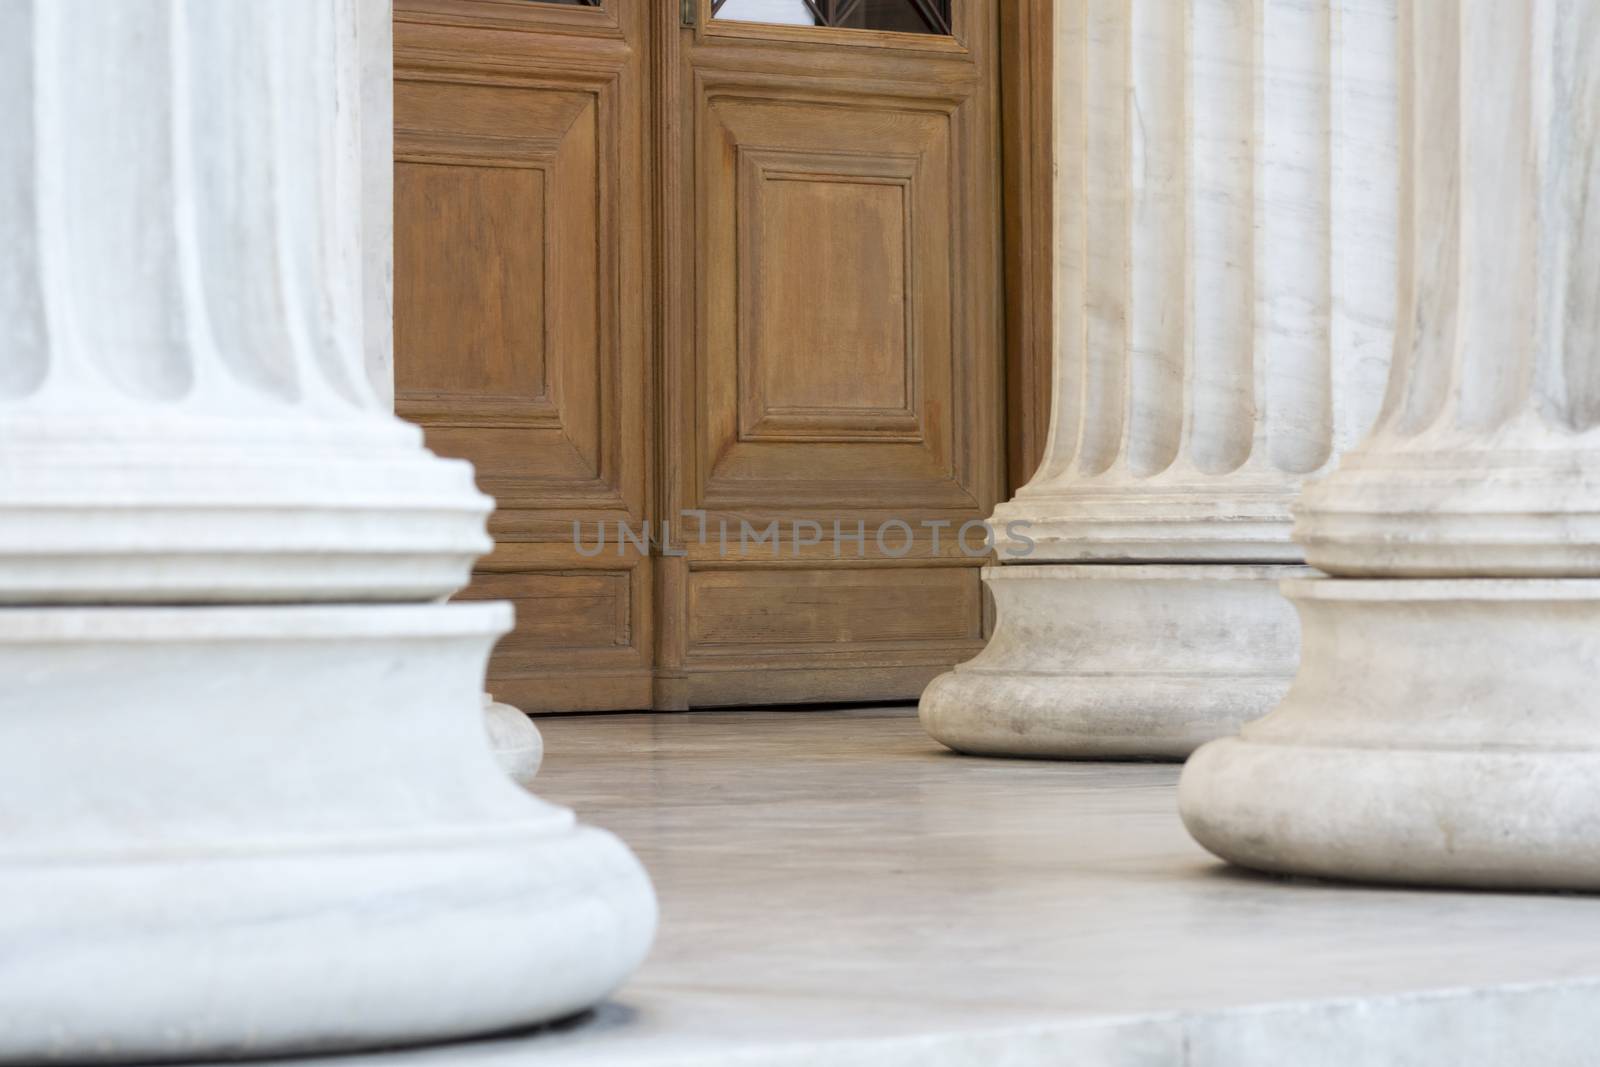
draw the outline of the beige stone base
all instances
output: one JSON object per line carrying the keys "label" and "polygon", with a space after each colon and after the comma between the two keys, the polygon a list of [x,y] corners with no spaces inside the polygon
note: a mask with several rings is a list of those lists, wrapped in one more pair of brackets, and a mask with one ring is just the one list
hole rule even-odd
{"label": "beige stone base", "polygon": [[1303,567],[1272,565],[1011,564],[984,570],[998,613],[996,631],[984,653],[935,680],[924,693],[919,707],[923,726],[940,743],[969,754],[1049,758],[1181,760],[1206,741],[1227,735],[1272,709],[1288,688],[1298,655],[1298,628],[1293,611],[1278,591],[1278,580],[1312,573]]}
{"label": "beige stone base", "polygon": [[1290,694],[1273,714],[1197,752],[1184,771],[1179,794],[1184,820],[1197,841],[1224,859],[1260,870],[1354,880],[1503,888],[1600,889],[1600,731],[1596,731],[1596,664],[1600,662],[1600,580],[1365,580],[1321,579],[1285,584],[1303,619],[1305,658]]}
{"label": "beige stone base", "polygon": [[656,909],[647,876],[621,842],[516,787],[495,764],[484,729],[481,687],[490,645],[511,623],[505,604],[0,609],[0,874],[0,1062],[171,1061],[393,1045],[492,1032],[562,1018],[601,999],[639,963],[652,938]]}

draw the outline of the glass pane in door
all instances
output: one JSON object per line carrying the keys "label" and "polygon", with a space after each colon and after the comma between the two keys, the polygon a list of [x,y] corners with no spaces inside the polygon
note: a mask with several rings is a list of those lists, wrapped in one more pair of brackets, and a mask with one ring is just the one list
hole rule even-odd
{"label": "glass pane in door", "polygon": [[722,19],[773,24],[813,26],[818,25],[811,10],[803,0],[724,0],[719,4],[714,1],[715,16]]}
{"label": "glass pane in door", "polygon": [[951,8],[953,0],[712,0],[713,15],[718,18],[761,23],[848,28],[927,34],[949,35],[951,31]]}

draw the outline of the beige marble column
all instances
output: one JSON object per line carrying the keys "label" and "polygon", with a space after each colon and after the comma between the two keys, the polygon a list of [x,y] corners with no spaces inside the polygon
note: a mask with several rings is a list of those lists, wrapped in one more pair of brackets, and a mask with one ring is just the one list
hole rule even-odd
{"label": "beige marble column", "polygon": [[433,457],[372,386],[387,341],[368,330],[384,292],[364,276],[362,240],[384,226],[364,210],[362,148],[389,119],[365,106],[361,57],[373,0],[11,0],[0,8],[0,1062],[173,1061],[426,1041],[528,1025],[575,1012],[608,994],[640,960],[654,933],[655,905],[646,875],[622,843],[514,786],[496,766],[483,726],[484,663],[511,618],[506,604],[444,604],[489,544],[470,466]]}
{"label": "beige marble column", "polygon": [[1184,820],[1201,843],[1228,860],[1269,870],[1344,878],[1507,887],[1600,889],[1600,737],[1595,713],[1596,665],[1600,663],[1600,213],[1600,79],[1591,54],[1600,37],[1600,4],[1559,0],[1403,5],[1404,190],[1401,324],[1386,404],[1376,429],[1329,479],[1305,492],[1296,532],[1312,563],[1334,576],[1288,585],[1307,632],[1304,662],[1290,695],[1272,715],[1198,752],[1182,778]]}
{"label": "beige marble column", "polygon": [[1002,564],[985,572],[999,614],[987,651],[933,683],[922,698],[922,720],[932,736],[960,751],[1000,755],[1176,758],[1268,711],[1287,689],[1297,658],[1296,622],[1275,583],[1304,571],[1302,549],[1290,540],[1291,501],[1371,423],[1381,398],[1391,346],[1394,299],[1397,125],[1394,80],[1394,0],[1057,0],[1055,12],[1056,297],[1053,429],[1039,473],[993,517]]}

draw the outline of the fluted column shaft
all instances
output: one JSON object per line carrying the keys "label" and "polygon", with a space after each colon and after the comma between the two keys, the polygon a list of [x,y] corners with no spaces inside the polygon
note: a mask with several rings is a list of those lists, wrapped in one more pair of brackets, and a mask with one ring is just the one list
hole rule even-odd
{"label": "fluted column shaft", "polygon": [[1315,565],[1332,573],[1375,576],[1600,575],[1600,282],[1600,221],[1593,130],[1600,117],[1600,78],[1589,51],[1600,37],[1600,9],[1590,2],[1404,4],[1406,164],[1402,301],[1393,375],[1377,429],[1331,478],[1305,495],[1297,534]]}
{"label": "fluted column shaft", "polygon": [[0,187],[6,256],[0,266],[0,595],[9,601],[399,599],[443,595],[464,584],[471,558],[488,548],[481,524],[490,503],[472,487],[470,470],[424,453],[417,429],[394,419],[370,382],[365,349],[383,344],[384,324],[362,310],[375,287],[363,282],[362,83],[355,38],[359,0],[322,4],[18,1],[0,10],[0,67],[7,82],[7,121],[0,133]]}
{"label": "fluted column shaft", "polygon": [[1296,529],[1312,563],[1334,576],[1284,584],[1302,619],[1305,640],[1300,674],[1276,711],[1196,753],[1184,770],[1179,793],[1185,822],[1199,842],[1226,859],[1255,868],[1325,877],[1514,888],[1600,889],[1600,735],[1595,728],[1594,667],[1600,651],[1600,272],[1600,75],[1591,59],[1600,37],[1600,5],[1591,0],[1460,0],[1401,5],[1404,190],[1400,328],[1386,401],[1376,429],[1326,480],[1306,489]]}
{"label": "fluted column shaft", "polygon": [[1378,411],[1393,334],[1396,202],[1395,0],[1057,0],[1055,7],[1055,368],[1051,434],[1037,475],[993,517],[1001,565],[984,575],[997,609],[996,633],[983,654],[934,681],[922,697],[922,723],[935,738],[958,750],[997,755],[1176,758],[1268,711],[1289,687],[1299,646],[1295,615],[1277,592],[1277,581],[1305,573],[1301,548],[1290,540],[1292,502],[1304,481],[1323,472]]}
{"label": "fluted column shaft", "polygon": [[[1039,472],[996,517],[1032,523],[1030,559],[1299,561],[1301,551],[1290,542],[1290,505],[1304,479],[1320,472],[1369,425],[1380,401],[1392,337],[1396,135],[1393,92],[1393,4],[1382,0],[1325,0],[1321,2],[1193,0],[1179,7],[1153,0],[1062,0],[1057,6],[1057,329],[1052,433]],[[1020,556],[1014,540],[1001,553]]]}

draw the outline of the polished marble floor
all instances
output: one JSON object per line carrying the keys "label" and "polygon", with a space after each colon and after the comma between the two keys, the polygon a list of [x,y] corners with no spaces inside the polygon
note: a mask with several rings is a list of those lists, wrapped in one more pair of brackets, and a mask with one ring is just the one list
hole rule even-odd
{"label": "polished marble floor", "polygon": [[652,872],[662,903],[661,935],[647,965],[598,1013],[543,1033],[337,1062],[561,1067],[766,1064],[883,1067],[1051,1064],[1317,1067],[1401,1064],[1561,1065],[1600,1062],[1600,898],[1377,889],[1269,879],[1226,869],[1188,840],[1174,811],[1174,766],[1019,762],[955,757],[924,737],[910,708],[543,718],[548,755],[538,791],[623,836]]}

